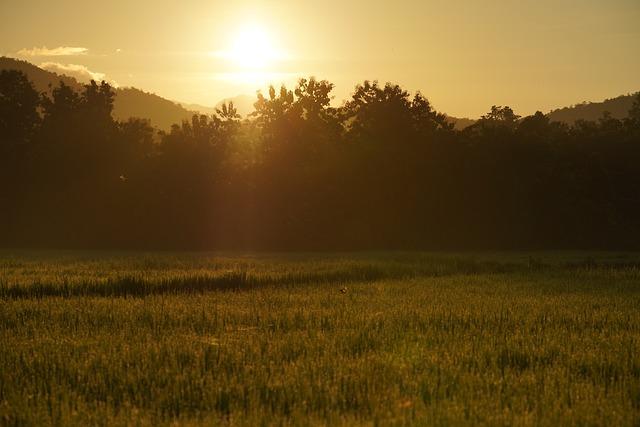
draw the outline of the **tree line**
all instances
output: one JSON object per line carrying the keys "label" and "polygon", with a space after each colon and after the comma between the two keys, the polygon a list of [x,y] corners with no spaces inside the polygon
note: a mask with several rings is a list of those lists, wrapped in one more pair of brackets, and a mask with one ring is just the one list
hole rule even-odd
{"label": "tree line", "polygon": [[356,87],[350,98],[338,108],[331,106],[331,82],[302,78],[294,89],[271,87],[266,94],[258,93],[252,117],[242,120],[231,102],[211,116],[197,115],[165,132],[155,131],[145,119],[114,120],[112,116],[114,90],[106,83],[91,82],[79,93],[62,83],[47,94],[39,94],[21,71],[0,72],[0,247],[181,249],[326,250],[373,249],[449,249],[640,248],[640,95],[624,121],[605,114],[597,122],[579,121],[572,126],[551,121],[541,112],[521,118],[509,107],[495,106],[473,125],[460,132],[419,93],[412,95],[397,85],[365,81]]}

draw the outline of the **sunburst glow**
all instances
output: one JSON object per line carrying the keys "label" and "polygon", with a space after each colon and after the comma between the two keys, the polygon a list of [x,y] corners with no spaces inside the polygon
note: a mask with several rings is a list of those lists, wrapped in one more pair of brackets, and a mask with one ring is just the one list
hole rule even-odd
{"label": "sunburst glow", "polygon": [[273,66],[276,62],[285,58],[286,56],[283,50],[278,47],[270,34],[262,27],[258,25],[252,24],[240,28],[233,37],[227,49],[219,52],[217,56],[227,59],[236,68],[241,71],[249,71],[264,70]]}

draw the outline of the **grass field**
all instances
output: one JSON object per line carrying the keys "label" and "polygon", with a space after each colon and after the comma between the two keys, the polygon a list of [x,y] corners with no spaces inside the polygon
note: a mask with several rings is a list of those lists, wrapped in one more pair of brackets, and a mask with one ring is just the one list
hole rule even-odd
{"label": "grass field", "polygon": [[161,425],[165,424],[296,425],[640,425],[640,255],[634,254],[590,253],[482,254],[404,254],[396,253],[263,255],[40,252],[0,252],[0,425]]}

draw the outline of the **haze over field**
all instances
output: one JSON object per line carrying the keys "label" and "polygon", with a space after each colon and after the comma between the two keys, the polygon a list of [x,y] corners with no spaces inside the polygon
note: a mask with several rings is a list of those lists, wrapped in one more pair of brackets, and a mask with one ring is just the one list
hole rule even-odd
{"label": "haze over field", "polygon": [[637,91],[640,86],[640,25],[640,6],[636,0],[592,1],[481,2],[462,0],[453,4],[436,0],[387,2],[329,0],[320,4],[288,0],[276,2],[256,1],[157,1],[151,6],[146,2],[114,1],[90,14],[84,1],[66,0],[58,1],[1,2],[0,15],[6,18],[0,28],[0,54],[26,59],[49,70],[71,74],[82,79],[105,79],[122,87],[133,86],[182,103],[212,106],[222,99],[244,94],[253,95],[256,89],[283,82],[291,86],[300,77],[312,75],[335,82],[335,103],[347,98],[356,84],[366,79],[397,82],[412,91],[421,89],[438,109],[456,117],[478,118],[491,105],[509,105],[521,115],[560,108],[587,100],[595,101]]}

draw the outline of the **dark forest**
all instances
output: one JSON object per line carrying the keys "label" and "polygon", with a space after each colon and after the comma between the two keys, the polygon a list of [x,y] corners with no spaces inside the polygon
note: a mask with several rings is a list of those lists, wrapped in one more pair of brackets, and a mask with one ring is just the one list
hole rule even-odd
{"label": "dark forest", "polygon": [[296,88],[271,88],[267,94],[258,93],[252,117],[242,120],[230,102],[211,116],[200,115],[172,127],[170,132],[157,131],[144,119],[117,121],[112,118],[114,90],[106,83],[93,82],[78,93],[62,83],[47,95],[38,93],[22,72],[3,70],[0,77],[0,246],[58,248],[306,250],[401,249],[640,249],[640,94],[626,119],[620,120],[605,113],[597,122],[579,121],[572,125],[551,121],[542,113],[520,118],[510,107],[494,106],[473,125],[458,131],[419,93],[413,95],[394,84],[364,81],[340,108],[331,107],[332,83],[311,78],[300,80]]}

